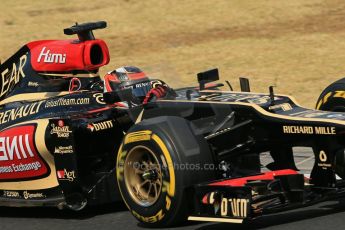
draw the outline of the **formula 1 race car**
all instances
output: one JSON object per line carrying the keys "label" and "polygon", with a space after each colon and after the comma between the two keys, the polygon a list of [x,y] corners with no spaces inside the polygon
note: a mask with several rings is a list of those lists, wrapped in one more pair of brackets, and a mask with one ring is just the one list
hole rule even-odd
{"label": "formula 1 race car", "polygon": [[[250,93],[249,80],[241,78],[241,92],[234,92],[229,82],[230,91],[221,91],[222,83],[213,83],[219,79],[217,68],[198,74],[198,86],[175,89],[174,97],[161,98],[142,105],[119,107],[115,103],[129,100],[134,97],[130,90],[103,92],[102,82],[97,70],[109,62],[109,53],[105,42],[94,37],[92,30],[106,28],[106,22],[78,24],[64,30],[67,35],[77,34],[79,39],[38,41],[27,44],[0,66],[1,81],[0,101],[0,206],[51,206],[80,210],[87,205],[123,200],[133,215],[146,226],[159,227],[173,225],[187,220],[240,223],[262,215],[305,206],[331,199],[337,199],[345,195],[345,142],[343,137],[345,130],[345,80],[330,85],[321,95],[316,108],[330,111],[304,109],[291,96],[275,95],[271,86],[268,94]],[[293,150],[294,146],[306,146],[314,148],[315,162],[309,177],[299,173],[295,163]],[[264,171],[260,156],[263,152],[269,152],[273,160]]]}
{"label": "formula 1 race car", "polygon": [[[123,199],[134,216],[140,221],[150,226],[165,226],[178,223],[188,216],[188,220],[233,223],[242,223],[260,216],[307,206],[330,200],[341,200],[345,193],[345,144],[343,137],[345,130],[345,114],[338,111],[345,111],[345,79],[333,83],[322,92],[316,108],[330,111],[313,110],[300,107],[292,97],[274,94],[273,87],[269,87],[269,94],[250,93],[249,81],[244,78],[240,79],[242,92],[234,92],[229,84],[231,91],[222,91],[218,89],[220,84],[209,84],[219,78],[217,69],[198,74],[199,87],[192,87],[176,90],[178,96],[174,99],[162,99],[146,106],[135,124],[126,133],[118,154],[117,165],[117,178]],[[308,175],[301,174],[295,163],[293,147],[298,146],[311,147],[315,157],[314,164]],[[269,152],[272,162],[266,165],[261,162],[260,155]]]}

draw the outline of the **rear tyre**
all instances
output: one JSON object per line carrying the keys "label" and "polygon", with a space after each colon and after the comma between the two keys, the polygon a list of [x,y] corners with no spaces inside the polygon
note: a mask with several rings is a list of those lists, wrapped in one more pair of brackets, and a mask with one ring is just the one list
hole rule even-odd
{"label": "rear tyre", "polygon": [[345,78],[343,78],[331,84],[325,89],[323,91],[320,95],[316,105],[316,109],[328,111],[343,112],[345,112]]}
{"label": "rear tyre", "polygon": [[[340,112],[345,112],[345,78],[343,78],[329,85],[320,95],[316,105],[316,109],[327,111]],[[345,177],[345,160],[344,149],[340,149],[336,154],[334,165],[335,165],[335,170],[338,175],[342,178],[344,179]]]}
{"label": "rear tyre", "polygon": [[146,120],[145,120],[131,128],[125,136],[118,154],[117,163],[117,178],[122,197],[127,206],[135,217],[146,226],[151,227],[165,227],[179,224],[187,219],[188,212],[193,202],[191,195],[192,186],[199,183],[215,179],[215,171],[200,170],[206,164],[213,164],[213,158],[211,152],[207,143],[202,136],[196,134],[188,121],[178,117],[160,117]]}

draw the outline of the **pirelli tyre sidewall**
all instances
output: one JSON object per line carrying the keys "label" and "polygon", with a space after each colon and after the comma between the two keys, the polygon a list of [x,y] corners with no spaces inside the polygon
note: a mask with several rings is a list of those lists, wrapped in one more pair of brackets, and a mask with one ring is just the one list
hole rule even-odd
{"label": "pirelli tyre sidewall", "polygon": [[323,91],[320,95],[316,105],[316,109],[328,111],[343,112],[345,112],[345,78],[343,78],[331,84],[326,88]]}
{"label": "pirelli tyre sidewall", "polygon": [[[213,163],[213,158],[206,142],[202,136],[198,136],[194,134],[188,121],[178,117],[160,117],[146,120],[136,125],[129,130],[125,136],[117,158],[117,179],[122,198],[133,215],[143,224],[150,227],[165,227],[179,224],[186,220],[189,208],[193,201],[191,190],[192,185],[214,179],[214,171],[193,170],[184,168],[178,169],[175,165],[198,164],[200,165]],[[159,196],[148,205],[143,205],[133,194],[133,192],[128,185],[137,184],[127,180],[137,181],[138,178],[128,176],[133,164],[133,153],[137,156],[146,151],[152,155],[152,161],[157,161],[160,166],[161,173],[162,185]],[[144,150],[135,152],[138,148]],[[135,166],[138,167],[142,162]]]}

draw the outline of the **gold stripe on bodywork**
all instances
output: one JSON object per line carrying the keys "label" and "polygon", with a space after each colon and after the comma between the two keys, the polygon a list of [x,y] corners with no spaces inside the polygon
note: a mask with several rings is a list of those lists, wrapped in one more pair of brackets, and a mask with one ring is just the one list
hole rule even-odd
{"label": "gold stripe on bodywork", "polygon": [[144,112],[144,109],[142,109],[135,122],[135,124],[136,124],[142,121],[142,117]]}
{"label": "gold stripe on bodywork", "polygon": [[243,219],[238,219],[224,218],[220,218],[204,217],[190,216],[189,215],[188,220],[193,221],[201,221],[212,222],[216,222],[233,223],[239,224],[243,223]]}
{"label": "gold stripe on bodywork", "polygon": [[62,91],[60,92],[51,92],[33,93],[27,93],[19,94],[6,98],[0,102],[0,106],[1,105],[8,103],[20,101],[30,101],[47,99],[53,97],[59,96],[63,96],[71,93],[68,91]]}
{"label": "gold stripe on bodywork", "polygon": [[50,74],[44,73],[45,74],[40,73],[40,75],[46,76],[59,77],[70,78],[68,77],[84,78],[93,78],[100,77],[99,73],[94,74],[94,73],[75,74],[71,74],[67,73],[63,74],[55,73]]}
{"label": "gold stripe on bodywork", "polygon": [[57,179],[54,158],[47,148],[45,142],[45,131],[49,123],[50,122],[46,119],[42,120],[37,120],[24,122],[7,127],[6,129],[18,126],[19,125],[29,124],[36,123],[37,127],[35,133],[34,141],[39,155],[43,158],[44,162],[46,162],[50,170],[50,174],[46,177],[39,179],[29,180],[25,181],[9,182],[0,182],[0,189],[5,190],[35,190],[52,188],[58,186],[59,184]]}

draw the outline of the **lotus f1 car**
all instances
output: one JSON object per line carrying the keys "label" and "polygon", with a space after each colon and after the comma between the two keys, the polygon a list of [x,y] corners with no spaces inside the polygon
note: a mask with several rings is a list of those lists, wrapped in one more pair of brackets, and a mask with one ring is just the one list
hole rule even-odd
{"label": "lotus f1 car", "polygon": [[[217,69],[198,73],[198,86],[175,89],[175,97],[166,97],[146,104],[125,108],[116,106],[116,102],[129,100],[133,96],[129,90],[103,93],[102,82],[97,70],[109,62],[109,53],[105,42],[94,37],[92,30],[106,27],[105,21],[72,26],[64,31],[67,35],[77,34],[79,39],[39,41],[28,43],[0,66],[1,85],[0,100],[0,204],[4,206],[51,206],[80,210],[87,205],[123,200],[132,214],[140,221],[148,226],[168,226],[187,220],[240,223],[267,214],[305,206],[331,199],[338,199],[345,195],[345,112],[345,79],[332,84],[324,90],[317,103],[317,110],[302,108],[292,97],[274,94],[272,86],[268,93],[251,93],[248,80],[241,78],[241,92],[231,90],[222,91],[223,84],[213,83],[219,79]],[[302,175],[295,164],[293,148],[297,146],[312,147],[315,159],[310,175]],[[260,154],[269,152],[272,162],[266,166],[260,160]]]}

